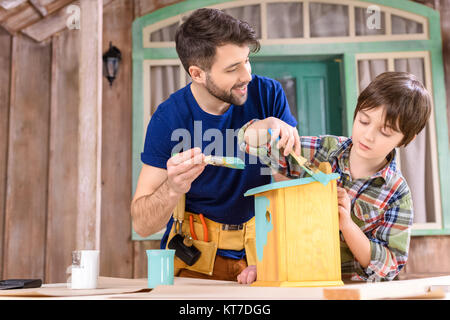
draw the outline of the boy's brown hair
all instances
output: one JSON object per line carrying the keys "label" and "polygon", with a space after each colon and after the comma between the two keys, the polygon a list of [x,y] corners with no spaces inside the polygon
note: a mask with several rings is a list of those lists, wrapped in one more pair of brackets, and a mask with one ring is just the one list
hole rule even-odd
{"label": "boy's brown hair", "polygon": [[218,9],[203,8],[195,11],[179,26],[175,34],[176,50],[185,70],[189,73],[188,69],[191,65],[195,65],[206,71],[209,71],[214,61],[216,51],[216,47],[228,44],[234,44],[240,46],[249,45],[252,52],[257,52],[260,48],[260,44],[256,37],[255,31],[247,22],[239,20]]}
{"label": "boy's brown hair", "polygon": [[414,75],[404,72],[386,72],[377,76],[359,95],[357,105],[354,114],[354,121],[358,112],[362,110],[369,110],[380,106],[384,106],[385,126],[403,133],[404,137],[398,146],[405,146],[409,144],[420,131],[424,128],[431,113],[431,98],[429,93],[418,79]]}

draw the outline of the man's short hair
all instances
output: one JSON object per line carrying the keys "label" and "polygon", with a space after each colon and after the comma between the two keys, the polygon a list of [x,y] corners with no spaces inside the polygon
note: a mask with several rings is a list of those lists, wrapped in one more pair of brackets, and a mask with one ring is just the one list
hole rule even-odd
{"label": "man's short hair", "polygon": [[188,68],[193,65],[200,67],[203,71],[209,71],[213,63],[217,47],[227,44],[234,44],[239,46],[248,45],[253,53],[260,50],[260,45],[254,30],[247,22],[239,20],[217,9],[203,8],[195,11],[178,27],[175,37],[176,46],[176,50],[185,70],[189,73]]}
{"label": "man's short hair", "polygon": [[386,72],[377,76],[359,95],[357,105],[354,114],[354,120],[359,111],[364,110],[368,110],[382,106],[384,107],[385,125],[390,127],[397,131],[403,133],[404,137],[398,146],[405,146],[411,142],[414,138],[425,126],[431,114],[431,98],[429,93],[418,79],[414,75],[404,72]]}

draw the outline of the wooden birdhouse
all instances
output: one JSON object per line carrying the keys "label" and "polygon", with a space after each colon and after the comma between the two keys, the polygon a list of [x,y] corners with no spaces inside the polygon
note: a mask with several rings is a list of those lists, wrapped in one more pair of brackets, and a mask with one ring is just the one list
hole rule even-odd
{"label": "wooden birdhouse", "polygon": [[339,223],[336,180],[340,175],[331,172],[330,164],[323,162],[319,167],[321,171],[327,174],[329,182],[325,185],[316,181],[310,177],[277,182],[255,188],[246,192],[245,196],[255,195],[256,244],[257,254],[257,281],[252,285],[257,286],[292,287],[323,286],[334,286],[343,285],[341,278]]}

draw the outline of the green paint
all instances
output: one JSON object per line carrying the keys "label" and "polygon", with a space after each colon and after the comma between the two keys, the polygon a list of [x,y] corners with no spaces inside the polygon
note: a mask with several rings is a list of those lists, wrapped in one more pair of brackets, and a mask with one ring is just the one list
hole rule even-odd
{"label": "green paint", "polygon": [[234,169],[241,169],[241,170],[245,169],[245,164],[240,158],[234,157],[233,157],[212,156],[209,160],[204,159],[207,163],[213,165],[226,167]]}
{"label": "green paint", "polygon": [[407,41],[391,41],[369,42],[349,42],[314,44],[302,44],[266,45],[261,48],[257,55],[260,56],[277,56],[282,55],[286,56],[307,55],[313,55],[332,54],[339,55],[345,53],[370,53],[385,52],[408,51],[424,51],[432,49],[437,43],[433,40],[409,40]]}
{"label": "green paint", "polygon": [[[340,55],[344,53],[362,53],[408,51],[427,51],[434,48],[437,44],[435,40],[409,40],[407,41],[391,41],[369,42],[328,43],[318,44],[311,44],[267,45],[262,46],[260,51],[253,56],[258,57],[297,56],[302,55],[312,56],[313,55]],[[137,52],[133,52],[133,59],[178,59],[174,46],[167,48],[142,48]]]}
{"label": "green paint", "polygon": [[173,5],[162,8],[151,13],[141,17],[135,20],[133,24],[137,24],[140,29],[144,27],[168,18],[181,14],[187,13],[188,11],[195,10],[199,8],[205,7],[229,2],[234,0],[188,0],[186,1],[182,1]]}
{"label": "green paint", "polygon": [[[442,55],[442,50],[441,50],[431,52],[431,63],[433,87],[435,123],[436,125],[437,147],[441,193],[442,205],[442,219],[443,229],[450,230],[450,199],[448,196],[450,193],[450,156],[448,144],[448,126],[446,114],[446,91],[444,79],[444,71]],[[435,234],[433,230],[430,234]]]}
{"label": "green paint", "polygon": [[143,120],[144,113],[143,109],[143,82],[142,80],[143,76],[143,72],[142,63],[139,61],[133,61],[133,108],[132,112],[133,116],[132,123],[133,127],[132,136],[132,189],[134,195],[137,182],[142,165],[140,158],[140,154],[143,148],[143,139],[144,135]]}
{"label": "green paint", "polygon": [[[305,178],[301,178],[282,181],[268,184],[251,189],[245,192],[244,196],[251,196],[260,193],[272,190],[283,188],[309,184],[317,181],[311,177],[307,177]],[[332,173],[326,175],[329,181],[336,179],[339,179],[340,175],[336,173]]]}
{"label": "green paint", "polygon": [[256,247],[258,260],[262,262],[263,256],[263,252],[264,248],[267,243],[267,237],[268,233],[273,229],[272,219],[269,213],[269,220],[266,216],[266,212],[267,214],[270,204],[269,199],[264,196],[255,197],[255,218],[256,240]]}
{"label": "green paint", "polygon": [[[439,12],[421,4],[406,0],[359,0],[368,3],[390,7],[422,16],[428,19],[429,39],[423,40],[364,42],[359,42],[355,37],[355,42],[341,43],[273,45],[264,45],[254,57],[260,59],[269,59],[275,57],[326,56],[338,56],[342,57],[340,69],[342,92],[342,98],[344,102],[344,118],[342,122],[344,135],[350,136],[353,122],[353,112],[355,108],[357,99],[356,63],[354,54],[365,53],[408,51],[430,51],[435,114],[437,145],[443,217],[443,228],[439,230],[413,230],[412,235],[425,235],[450,234],[450,200],[447,196],[450,192],[450,154],[448,144],[448,127],[446,113],[446,95],[443,70],[442,47]],[[142,85],[143,79],[142,64],[145,59],[178,59],[174,46],[163,48],[142,48],[143,31],[144,27],[170,17],[203,7],[229,2],[222,0],[188,0],[161,9],[135,20],[132,27],[133,45],[133,151],[132,160],[133,195],[141,166],[140,158],[145,132],[142,121],[143,113],[143,90]]]}
{"label": "green paint", "polygon": [[332,57],[322,61],[305,61],[298,57],[289,59],[277,58],[260,60],[253,58],[251,64],[253,73],[275,79],[281,82],[286,93],[291,109],[291,113],[297,118],[299,134],[305,136],[316,136],[326,134],[343,135],[342,128],[341,112],[342,102],[340,91],[339,63]]}
{"label": "green paint", "polygon": [[374,4],[382,5],[388,7],[394,8],[413,13],[429,18],[434,17],[436,18],[436,14],[435,16],[436,11],[424,5],[414,2],[407,0],[394,0],[396,1],[388,0],[360,0],[358,1],[366,2]]}
{"label": "green paint", "polygon": [[450,235],[450,228],[446,228],[442,229],[438,229],[412,230],[411,234],[413,235],[411,236],[422,236],[441,235]]}
{"label": "green paint", "polygon": [[358,86],[356,74],[357,74],[356,61],[354,53],[346,53],[343,57],[343,74],[345,78],[345,101],[346,129],[346,136],[351,136],[352,129],[353,125],[353,115],[356,108],[358,93]]}

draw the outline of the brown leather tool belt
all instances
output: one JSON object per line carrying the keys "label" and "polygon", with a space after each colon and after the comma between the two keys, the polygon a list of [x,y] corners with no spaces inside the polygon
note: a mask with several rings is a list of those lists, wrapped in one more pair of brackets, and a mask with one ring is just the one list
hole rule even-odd
{"label": "brown leather tool belt", "polygon": [[[222,224],[206,218],[202,222],[199,215],[186,211],[184,217],[184,221],[182,225],[181,232],[183,236],[192,237],[194,233],[198,240],[192,240],[194,245],[201,253],[200,258],[191,266],[189,266],[175,256],[175,276],[183,268],[205,274],[212,275],[216,253],[218,249],[239,251],[245,249],[247,262],[248,265],[256,265],[256,251],[255,228],[255,219],[254,217],[248,221],[238,225]],[[168,244],[175,234],[175,228],[176,224],[174,222],[167,242]],[[193,218],[192,224],[189,223],[191,215]],[[194,231],[195,232],[191,232],[191,224]],[[207,232],[203,229],[206,225]],[[205,234],[206,236],[208,241],[205,241]]]}

